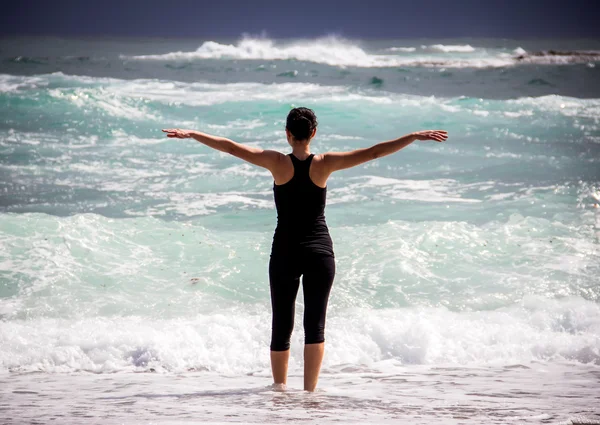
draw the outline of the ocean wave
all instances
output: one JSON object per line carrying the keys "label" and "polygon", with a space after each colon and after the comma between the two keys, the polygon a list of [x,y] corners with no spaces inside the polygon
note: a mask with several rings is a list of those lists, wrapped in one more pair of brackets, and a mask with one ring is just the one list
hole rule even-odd
{"label": "ocean wave", "polygon": [[[579,63],[597,59],[594,53],[588,54],[581,52],[562,52],[563,54],[550,54],[544,55],[528,54],[521,48],[516,48],[512,55],[501,50],[495,52],[491,49],[478,49],[470,45],[448,45],[438,44],[421,46],[419,51],[414,47],[392,47],[384,49],[387,54],[369,53],[357,43],[333,36],[311,40],[302,40],[285,44],[277,44],[273,39],[244,37],[236,44],[223,44],[213,41],[206,41],[195,51],[180,51],[154,55],[120,56],[126,60],[191,61],[201,59],[270,60],[293,60],[324,64],[339,67],[433,67],[468,68],[507,67],[525,63],[554,64]],[[402,55],[389,54],[394,52],[404,53]],[[405,54],[417,52],[414,56]],[[480,54],[473,56],[476,51]]]}
{"label": "ocean wave", "polygon": [[363,176],[350,179],[348,184],[341,188],[329,190],[328,204],[332,205],[350,202],[360,202],[370,199],[377,199],[415,201],[431,203],[477,203],[481,200],[461,196],[461,188],[457,181],[450,179],[422,180],[404,180],[374,176]]}
{"label": "ocean wave", "polygon": [[71,62],[81,63],[85,62],[89,62],[93,60],[106,59],[104,58],[95,58],[88,56],[61,56],[57,57],[39,56],[18,56],[5,59],[7,63],[15,64],[32,65],[46,65],[50,63],[54,60],[58,60],[59,62],[63,64]]}
{"label": "ocean wave", "polygon": [[50,58],[46,57],[39,57],[19,56],[15,56],[17,57],[13,57],[6,59],[7,62],[12,63],[19,63],[27,65],[38,65],[47,64]]}
{"label": "ocean wave", "polygon": [[[557,95],[551,95],[494,101],[464,97],[451,98],[398,94],[379,89],[367,89],[299,82],[271,83],[209,83],[197,82],[191,83],[167,80],[147,79],[124,80],[114,78],[68,75],[59,72],[30,76],[19,76],[0,74],[0,92],[10,96],[25,96],[40,90],[45,91],[53,98],[71,102],[78,107],[96,105],[119,116],[131,115],[134,119],[138,114],[130,110],[134,103],[121,110],[118,102],[135,100],[159,102],[169,105],[207,106],[228,103],[262,101],[285,102],[307,101],[316,102],[366,102],[384,105],[396,105],[423,108],[438,107],[447,112],[466,112],[477,115],[497,114],[508,117],[531,116],[537,111],[553,112],[568,116],[579,115],[592,118],[600,116],[600,99],[583,99]],[[384,80],[373,76],[371,85],[383,85]],[[148,107],[145,102],[139,106]]]}
{"label": "ocean wave", "polygon": [[436,44],[434,45],[430,45],[428,46],[422,45],[421,48],[426,50],[437,51],[445,53],[468,53],[475,52],[475,48],[469,45],[450,45]]}
{"label": "ocean wave", "polygon": [[157,55],[121,56],[125,59],[148,60],[179,60],[212,59],[268,60],[295,60],[327,64],[333,66],[363,66],[367,67],[384,66],[392,66],[389,56],[375,55],[370,55],[361,47],[339,37],[327,37],[314,40],[305,40],[279,46],[272,40],[264,38],[251,38],[245,37],[235,45],[227,45],[212,41],[206,41],[194,52],[184,52],[180,51]]}
{"label": "ocean wave", "polygon": [[[474,68],[510,66],[516,62],[511,58],[490,56],[475,58],[446,58],[438,56],[426,56],[420,55],[413,57],[408,56],[384,55],[369,53],[358,45],[353,44],[349,41],[333,37],[323,39],[299,41],[293,44],[277,46],[274,40],[245,38],[240,41],[235,45],[226,45],[211,41],[204,42],[196,51],[188,52],[180,51],[157,55],[120,56],[124,59],[133,60],[155,60],[172,61],[206,59],[270,60],[293,60],[311,62],[340,67],[400,67],[404,66]],[[467,51],[467,46],[447,46],[448,52]],[[442,52],[447,47],[439,44],[425,49],[434,52]],[[397,50],[407,52],[414,50]]]}
{"label": "ocean wave", "polygon": [[532,110],[548,113],[549,112],[558,113],[563,116],[574,117],[589,118],[597,120],[600,116],[600,99],[581,99],[556,95],[547,95],[539,97],[525,97],[517,99],[513,99],[505,101],[507,105],[517,105],[527,107],[526,111],[526,115],[531,115]]}
{"label": "ocean wave", "polygon": [[552,50],[528,53],[523,50],[517,52],[517,56],[513,59],[519,63],[547,65],[561,65],[568,64],[589,63],[600,62],[600,51],[560,51]]}
{"label": "ocean wave", "polygon": [[[328,317],[328,344],[324,367],[329,368],[339,365],[373,365],[383,361],[396,360],[400,365],[443,364],[447,365],[528,364],[533,360],[550,362],[563,360],[600,365],[600,344],[595,336],[600,330],[600,309],[597,305],[575,297],[559,300],[550,300],[538,297],[527,297],[520,304],[510,308],[484,312],[451,312],[443,308],[417,308],[374,310],[352,309]],[[34,371],[65,373],[81,371],[107,373],[141,371],[178,372],[194,370],[205,370],[223,373],[243,373],[268,369],[268,346],[270,334],[270,317],[264,308],[250,307],[246,308],[226,308],[211,314],[196,314],[187,318],[167,319],[127,316],[108,318],[81,318],[76,320],[41,318],[24,321],[4,322],[0,332],[0,368],[1,372]],[[302,332],[295,331],[291,340],[292,364],[301,365]]]}
{"label": "ocean wave", "polygon": [[409,53],[414,52],[416,51],[416,47],[392,47],[384,49],[387,51],[396,52],[405,52]]}
{"label": "ocean wave", "polygon": [[[418,48],[422,51],[426,51],[440,53],[472,53],[478,50],[470,45],[453,45],[435,44],[433,45],[422,45]],[[391,47],[385,49],[385,51],[396,52],[400,52],[411,53],[417,51],[417,47]]]}
{"label": "ocean wave", "polygon": [[[47,87],[52,74],[44,74],[37,76],[25,76],[5,74],[0,74],[0,93],[17,92],[21,90],[37,89]],[[55,75],[65,76],[61,72]]]}
{"label": "ocean wave", "polygon": [[[591,50],[550,50],[529,52],[520,47],[514,49],[474,47],[468,44],[460,45],[435,44],[416,46],[395,46],[369,50],[363,43],[346,39],[336,36],[330,36],[314,39],[306,39],[288,42],[262,38],[245,37],[234,44],[225,44],[214,41],[204,41],[195,51],[175,51],[161,54],[139,55],[119,55],[120,59],[126,61],[164,61],[167,68],[178,70],[190,68],[190,62],[199,60],[282,61],[296,61],[328,65],[333,67],[382,68],[410,67],[439,68],[500,68],[531,64],[546,65],[563,65],[587,63],[592,66],[599,61],[600,52]],[[109,59],[102,57],[80,56],[40,57],[16,56],[4,60],[13,67],[19,65],[30,67],[52,64],[61,66],[86,62],[104,62]],[[264,63],[256,69],[264,69]],[[294,73],[294,69],[284,71]]]}
{"label": "ocean wave", "polygon": [[[238,216],[245,221],[236,230],[231,222],[226,229],[212,229],[188,220],[172,222],[149,216],[114,219],[95,214],[77,214],[66,218],[42,214],[4,214],[0,231],[0,275],[8,283],[1,290],[12,293],[0,305],[0,316],[10,321],[47,317],[77,320],[83,316],[104,317],[127,315],[166,318],[187,317],[201,311],[212,311],[224,305],[251,305],[268,302],[268,286],[264,285],[275,215],[274,211],[269,214]],[[338,292],[331,304],[332,313],[337,314],[351,308],[397,308],[407,306],[444,306],[454,310],[486,311],[511,306],[529,294],[552,297],[576,294],[593,302],[600,299],[600,292],[594,284],[598,272],[599,254],[594,251],[594,237],[599,228],[589,215],[584,222],[565,225],[559,221],[513,214],[505,220],[476,225],[438,214],[449,221],[389,221],[378,224],[350,225],[334,206],[329,215],[331,234],[337,245],[336,256],[339,269]],[[497,198],[502,192],[488,191],[490,203],[518,206],[541,200],[551,207],[549,196],[561,188],[512,188],[506,201]],[[238,194],[244,203],[251,196],[273,211],[272,190],[266,189],[263,194]],[[594,202],[598,187],[582,190],[581,203]],[[211,202],[238,202],[231,194],[216,193]],[[201,200],[189,193],[177,198],[175,206]],[[489,187],[497,189],[493,181],[463,189],[476,192]],[[461,205],[451,199],[446,201],[452,209]],[[431,191],[421,188],[419,193],[431,198]],[[413,182],[419,188],[431,183]]]}

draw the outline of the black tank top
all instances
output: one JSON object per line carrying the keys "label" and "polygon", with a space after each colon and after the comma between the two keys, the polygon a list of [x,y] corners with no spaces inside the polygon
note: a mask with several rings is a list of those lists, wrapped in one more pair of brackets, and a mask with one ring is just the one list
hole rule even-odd
{"label": "black tank top", "polygon": [[324,211],[326,203],[326,188],[319,187],[310,179],[309,174],[310,167],[314,154],[312,154],[304,161],[297,159],[293,154],[289,154],[294,168],[294,174],[291,180],[281,185],[274,184],[274,196],[277,212],[277,225],[274,236],[271,255],[283,254],[312,253],[324,255],[334,255],[332,242],[325,219]]}

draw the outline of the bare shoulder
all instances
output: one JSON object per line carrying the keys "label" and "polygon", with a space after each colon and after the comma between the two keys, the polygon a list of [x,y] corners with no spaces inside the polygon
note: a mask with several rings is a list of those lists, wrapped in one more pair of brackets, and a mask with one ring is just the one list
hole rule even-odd
{"label": "bare shoulder", "polygon": [[309,173],[309,176],[313,182],[318,186],[322,187],[326,187],[327,181],[331,173],[327,169],[325,162],[325,154],[315,154],[313,158]]}
{"label": "bare shoulder", "polygon": [[239,158],[251,163],[268,169],[272,172],[278,168],[283,161],[285,155],[279,152],[272,150],[265,150],[255,147],[238,143],[231,141],[225,151]]}
{"label": "bare shoulder", "polygon": [[293,165],[291,159],[288,155],[275,151],[271,151],[277,153],[273,155],[273,166],[270,170],[275,182],[275,184],[279,185],[284,184],[288,181],[293,177],[294,171]]}
{"label": "bare shoulder", "polygon": [[315,171],[319,170],[324,170],[325,168],[325,163],[326,159],[325,158],[326,154],[324,153],[322,154],[315,154],[312,161],[311,169],[314,169]]}
{"label": "bare shoulder", "polygon": [[326,153],[322,153],[320,154],[314,154],[314,156],[312,162],[315,163],[321,163],[324,161]]}
{"label": "bare shoulder", "polygon": [[263,150],[262,154],[276,167],[281,165],[285,160],[287,156],[287,155],[284,154],[280,152],[273,150]]}

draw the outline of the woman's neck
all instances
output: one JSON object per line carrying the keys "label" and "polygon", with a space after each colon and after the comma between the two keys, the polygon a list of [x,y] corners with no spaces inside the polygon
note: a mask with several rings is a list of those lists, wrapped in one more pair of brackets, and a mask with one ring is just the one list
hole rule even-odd
{"label": "woman's neck", "polygon": [[310,157],[310,144],[306,142],[301,142],[299,143],[297,142],[293,144],[292,148],[292,152],[295,157],[301,160],[305,160],[309,155]]}

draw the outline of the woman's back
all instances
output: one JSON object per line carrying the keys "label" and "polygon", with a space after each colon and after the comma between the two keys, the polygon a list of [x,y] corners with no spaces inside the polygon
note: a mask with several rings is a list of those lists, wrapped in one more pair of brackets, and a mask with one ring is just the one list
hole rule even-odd
{"label": "woman's back", "polygon": [[293,154],[289,154],[294,170],[293,177],[285,183],[280,185],[274,184],[274,196],[277,213],[277,225],[273,242],[272,253],[286,254],[292,252],[325,254],[333,256],[333,247],[325,219],[324,211],[326,203],[327,187],[320,187],[312,181],[309,175],[314,154],[309,155],[305,160],[298,159]]}

